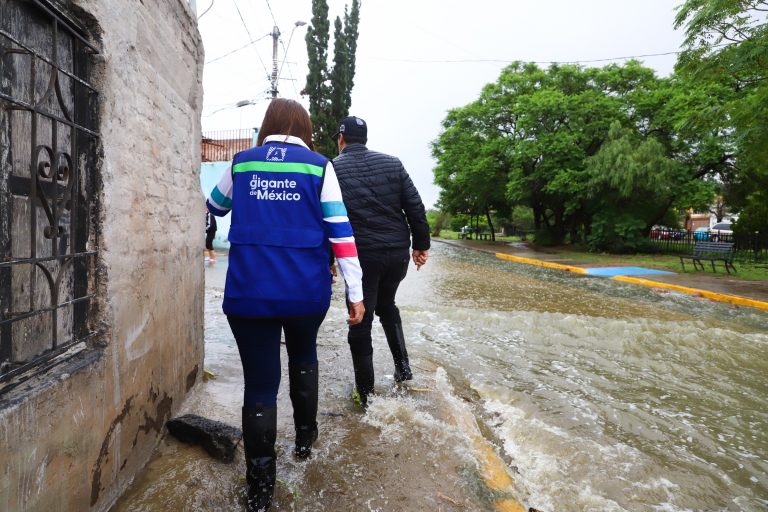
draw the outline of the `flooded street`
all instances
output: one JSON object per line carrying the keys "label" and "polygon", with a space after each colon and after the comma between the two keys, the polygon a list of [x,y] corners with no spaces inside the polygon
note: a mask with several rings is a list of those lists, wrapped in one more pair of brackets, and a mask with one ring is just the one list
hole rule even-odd
{"label": "flooded street", "polygon": [[[320,383],[320,436],[309,462],[293,458],[293,426],[287,386],[287,357],[283,351],[283,375],[278,404],[278,479],[274,511],[417,511],[502,510],[506,499],[545,511],[760,511],[768,509],[768,313],[615,282],[497,260],[491,255],[435,243],[429,264],[417,273],[413,265],[397,296],[415,377],[408,388],[394,386],[392,362],[380,324],[373,325],[377,393],[365,414],[349,400],[354,378],[347,342],[342,284],[336,283],[333,302],[319,335]],[[241,510],[245,466],[241,449],[233,465],[213,461],[203,450],[165,438],[158,447],[155,459],[113,509],[120,512]],[[206,367],[216,375],[193,392],[180,413],[192,412],[240,427],[242,379],[238,352],[221,308],[226,257],[206,272]],[[493,460],[502,461],[508,484],[493,475]]]}

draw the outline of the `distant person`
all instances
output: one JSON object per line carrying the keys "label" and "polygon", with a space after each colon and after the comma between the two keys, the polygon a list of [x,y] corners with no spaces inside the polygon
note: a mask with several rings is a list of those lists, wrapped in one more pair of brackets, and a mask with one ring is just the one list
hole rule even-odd
{"label": "distant person", "polygon": [[310,457],[312,443],[317,439],[318,367],[316,344],[317,333],[329,307],[331,294],[331,273],[329,269],[329,251],[333,250],[347,287],[350,305],[348,323],[354,325],[362,320],[364,312],[361,273],[355,242],[333,166],[327,158],[310,150],[312,127],[307,111],[297,101],[274,98],[267,109],[255,147],[235,154],[231,167],[223,175],[207,201],[208,210],[218,217],[232,211],[229,239],[231,244],[223,305],[241,357],[245,384],[242,424],[247,469],[248,511],[267,510],[271,505],[276,477],[276,402],[281,373],[280,358],[280,331],[284,332],[288,358],[290,392],[296,433],[294,454],[300,458]]}
{"label": "distant person", "polygon": [[374,387],[373,351],[371,333],[374,312],[379,317],[394,361],[394,379],[398,383],[412,378],[399,309],[395,304],[395,296],[399,285],[406,275],[409,263],[409,247],[413,247],[412,258],[418,270],[427,262],[430,246],[429,228],[423,203],[411,179],[398,158],[369,150],[367,146],[367,126],[364,120],[356,117],[347,117],[341,120],[337,139],[340,155],[333,160],[356,240],[360,261],[363,271],[363,288],[365,315],[362,322],[349,327],[348,338],[354,366],[356,389],[364,406]]}
{"label": "distant person", "polygon": [[213,266],[216,262],[216,254],[213,246],[213,242],[217,229],[217,224],[214,216],[208,211],[206,211],[206,234],[205,245],[208,255],[205,261]]}

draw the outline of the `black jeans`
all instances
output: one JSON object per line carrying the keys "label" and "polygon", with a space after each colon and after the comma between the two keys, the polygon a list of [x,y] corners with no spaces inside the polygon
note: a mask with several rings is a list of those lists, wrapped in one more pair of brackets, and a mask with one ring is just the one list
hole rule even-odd
{"label": "black jeans", "polygon": [[379,317],[382,324],[396,324],[401,322],[399,310],[395,304],[395,296],[400,283],[406,277],[409,261],[409,248],[393,249],[381,250],[374,252],[359,252],[359,259],[363,273],[362,278],[365,314],[361,324],[349,326],[348,341],[353,355],[362,356],[370,355],[373,351],[371,333],[374,313]]}
{"label": "black jeans", "polygon": [[239,350],[244,373],[244,406],[249,407],[259,404],[267,406],[275,406],[281,377],[280,352],[281,335],[284,331],[289,363],[309,364],[317,363],[316,341],[319,328],[325,317],[326,311],[318,314],[289,318],[247,318],[231,316],[227,317]]}

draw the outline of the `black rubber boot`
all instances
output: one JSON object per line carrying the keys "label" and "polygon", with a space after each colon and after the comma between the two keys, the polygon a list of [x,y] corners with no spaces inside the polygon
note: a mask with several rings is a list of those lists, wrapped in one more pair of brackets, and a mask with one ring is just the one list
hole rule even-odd
{"label": "black rubber boot", "polygon": [[254,406],[256,407],[243,407],[242,414],[243,437],[246,460],[247,502],[246,511],[251,512],[267,512],[271,506],[276,478],[276,459],[275,448],[277,419],[276,414],[276,407]]}
{"label": "black rubber boot", "polygon": [[396,323],[392,324],[382,324],[390,350],[392,354],[395,368],[394,379],[397,383],[407,380],[412,380],[412,372],[410,368],[408,356],[405,344],[404,336],[401,323]]}
{"label": "black rubber boot", "polygon": [[356,389],[359,396],[362,407],[367,408],[368,395],[372,394],[374,387],[374,370],[372,358],[372,354],[362,356],[353,354],[352,356],[355,375],[355,379]]}
{"label": "black rubber boot", "polygon": [[316,420],[318,405],[318,363],[312,364],[289,364],[289,373],[290,395],[293,407],[293,413],[296,436],[294,453],[298,458],[305,459],[311,455],[311,448],[318,436],[318,428]]}

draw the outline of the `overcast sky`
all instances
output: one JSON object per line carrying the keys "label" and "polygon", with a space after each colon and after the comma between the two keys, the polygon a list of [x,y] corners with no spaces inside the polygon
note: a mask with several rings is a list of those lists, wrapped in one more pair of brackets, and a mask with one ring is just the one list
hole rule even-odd
{"label": "overcast sky", "polygon": [[[362,0],[355,82],[350,113],[366,120],[369,126],[369,148],[400,157],[429,208],[438,200],[439,189],[433,184],[430,144],[439,134],[441,122],[448,110],[475,100],[485,84],[495,81],[504,65],[515,60],[540,62],[559,61],[580,61],[589,66],[602,66],[610,63],[585,61],[674,52],[679,49],[684,35],[673,29],[674,8],[681,0],[477,0],[468,3],[456,0]],[[311,0],[214,0],[211,9],[198,20],[205,48],[203,131],[259,127],[268,102],[272,66],[272,37],[266,37],[276,23],[282,33],[278,68],[288,48],[279,85],[280,96],[308,103],[300,94],[307,75],[305,35],[307,26],[296,28],[288,45],[295,21],[311,21]],[[671,55],[640,58],[661,76],[670,74],[677,56]],[[351,1],[329,0],[332,39],[333,21]],[[197,0],[199,16],[211,5],[210,0]],[[234,108],[235,102],[251,100],[257,104]]]}

